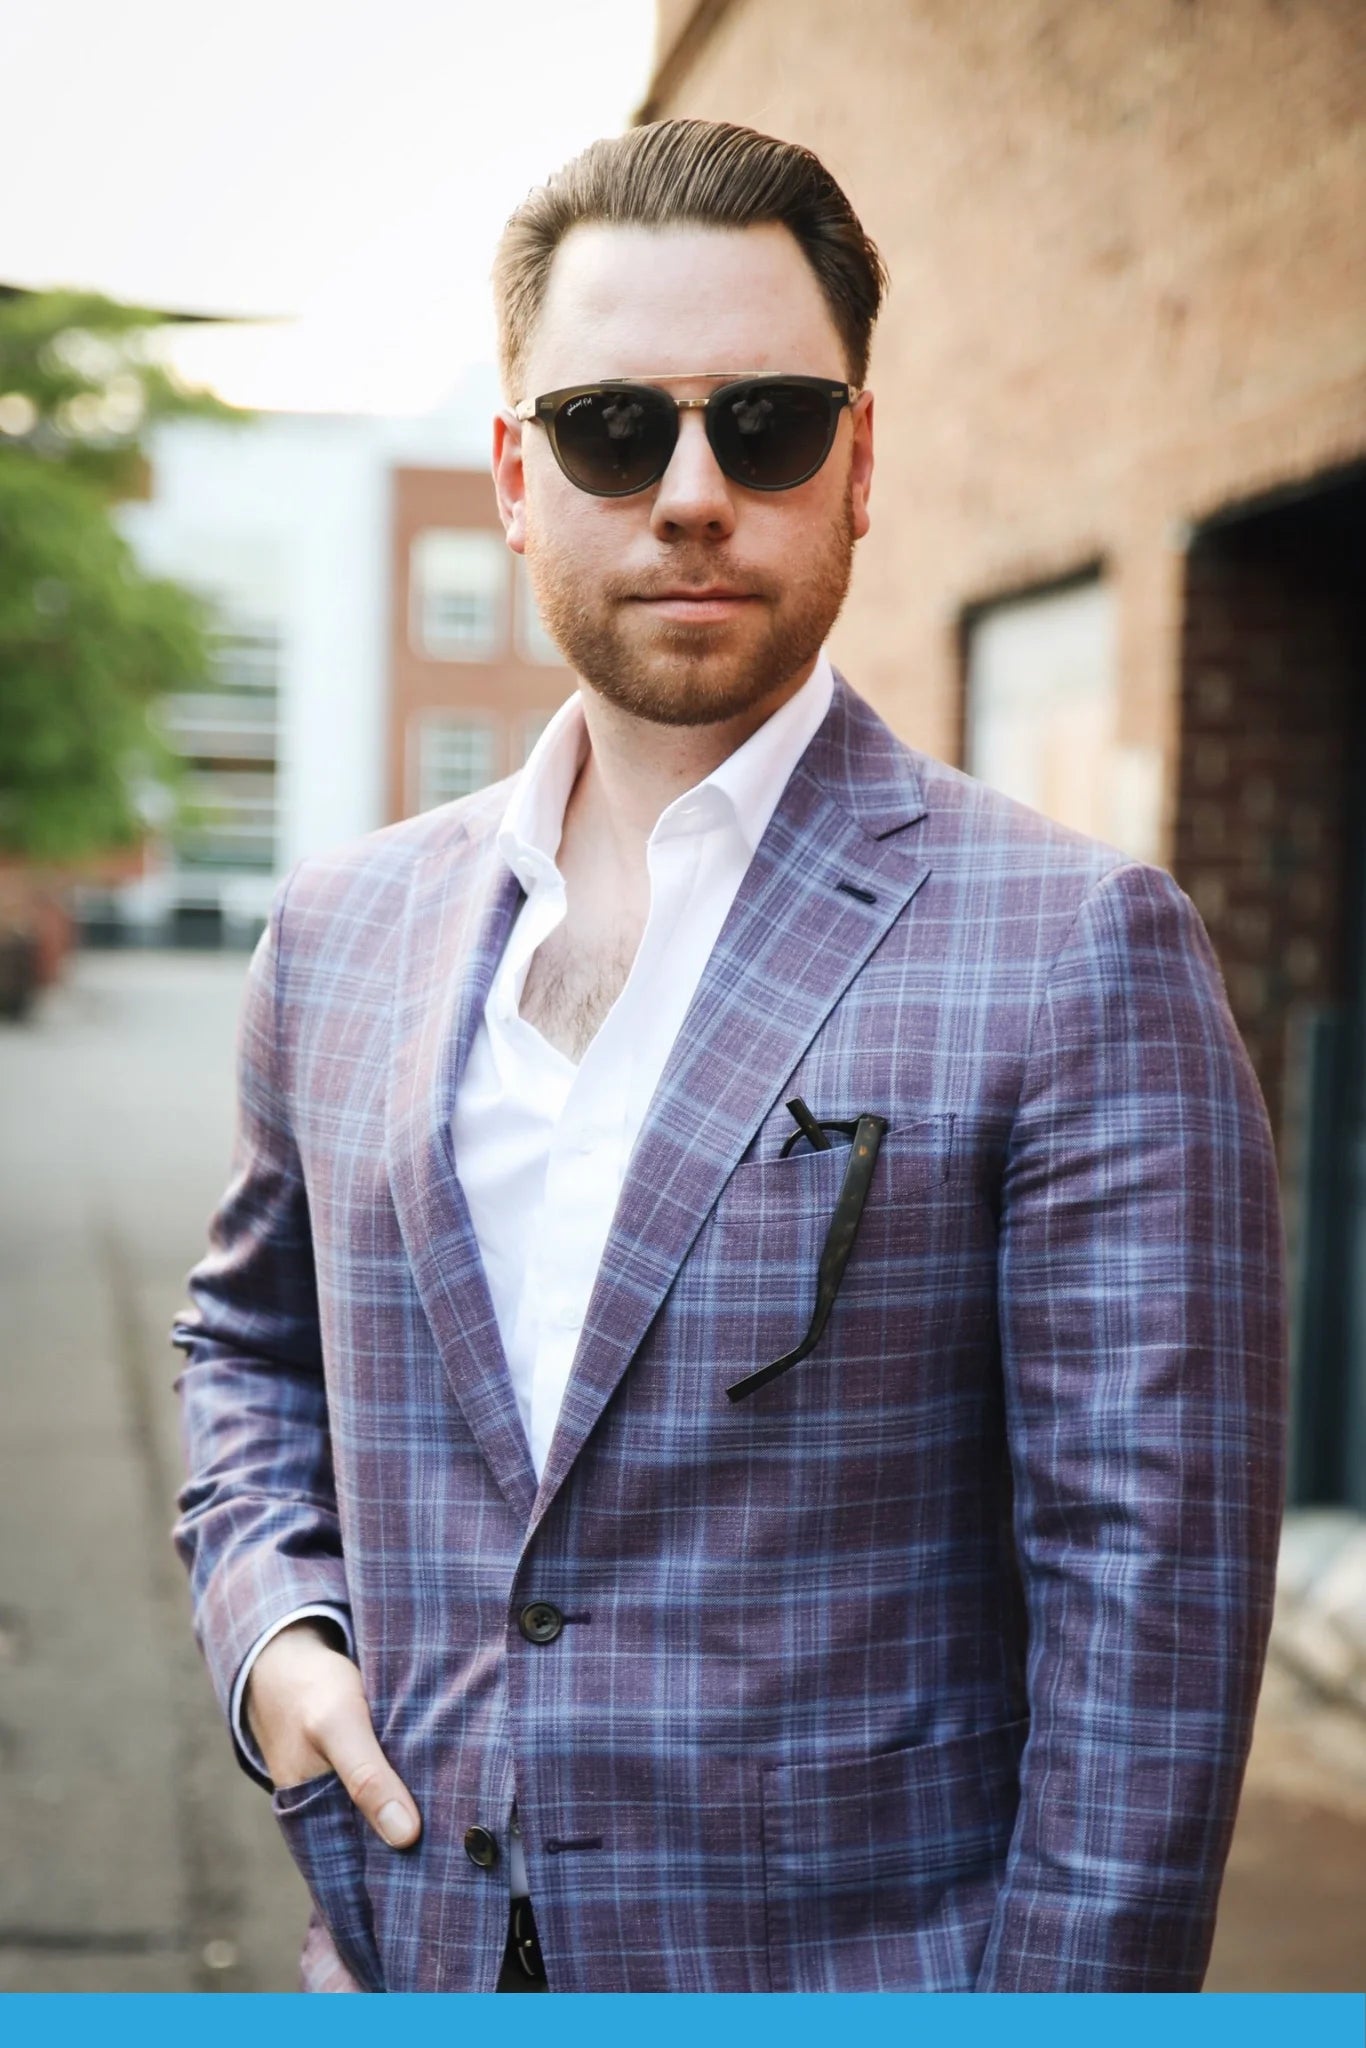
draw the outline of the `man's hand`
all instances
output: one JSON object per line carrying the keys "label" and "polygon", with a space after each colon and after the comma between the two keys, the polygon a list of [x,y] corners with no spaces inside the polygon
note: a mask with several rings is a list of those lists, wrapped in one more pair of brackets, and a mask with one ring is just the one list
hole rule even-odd
{"label": "man's hand", "polygon": [[422,1826],[413,1799],[378,1745],[357,1667],[329,1643],[325,1624],[306,1618],[282,1630],[262,1650],[251,1671],[244,1702],[247,1719],[274,1785],[295,1786],[333,1770],[374,1831],[392,1848],[406,1848],[416,1841]]}

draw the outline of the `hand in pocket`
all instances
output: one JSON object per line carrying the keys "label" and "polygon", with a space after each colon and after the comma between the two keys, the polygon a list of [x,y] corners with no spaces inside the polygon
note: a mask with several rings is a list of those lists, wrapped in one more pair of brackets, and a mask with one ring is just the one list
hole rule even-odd
{"label": "hand in pocket", "polygon": [[392,1849],[410,1848],[421,1834],[421,1819],[411,1794],[386,1758],[376,1738],[357,1665],[331,1645],[323,1625],[306,1618],[285,1629],[264,1646],[252,1670],[245,1699],[247,1717],[274,1786],[293,1792],[333,1772],[370,1827]]}

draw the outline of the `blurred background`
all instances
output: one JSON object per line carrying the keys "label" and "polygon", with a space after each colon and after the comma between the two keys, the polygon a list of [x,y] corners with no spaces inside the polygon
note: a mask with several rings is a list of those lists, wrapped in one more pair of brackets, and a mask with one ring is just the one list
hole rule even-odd
{"label": "blurred background", "polygon": [[239,0],[235,6],[69,0],[7,21],[0,227],[0,1988],[292,1989],[306,1901],[260,1794],[237,1772],[199,1665],[167,1532],[180,1467],[166,1330],[225,1176],[232,1129],[232,1038],[245,961],[277,881],[300,856],[466,792],[515,768],[571,685],[500,536],[486,464],[495,385],[487,274],[500,225],[528,188],[596,135],[672,114],[730,118],[809,143],[829,162],[888,260],[894,285],[873,354],[880,454],[873,519],[833,652],[906,740],[1174,873],[1207,922],[1278,1136],[1289,1240],[1294,1374],[1292,1487],[1272,1662],[1225,1894],[1211,1988],[1347,1990],[1366,1982],[1366,272],[1366,9],[1345,0],[879,0],[584,0],[477,8],[463,0]]}

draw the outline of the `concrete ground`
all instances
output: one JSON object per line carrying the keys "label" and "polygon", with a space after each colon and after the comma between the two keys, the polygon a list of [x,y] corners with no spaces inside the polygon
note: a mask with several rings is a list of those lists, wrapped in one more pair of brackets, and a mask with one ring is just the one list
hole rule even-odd
{"label": "concrete ground", "polygon": [[0,1495],[0,1989],[292,1989],[308,1897],[275,1832],[266,1799],[233,1762],[189,1627],[186,1585],[167,1538],[180,1466],[169,1325],[227,1170],[233,1120],[232,1045],[245,961],[215,956],[87,954],[27,1025],[0,1027],[0,1283],[4,1327]]}
{"label": "concrete ground", "polygon": [[[201,955],[86,954],[26,1026],[0,1026],[0,1602],[0,1990],[291,1990],[307,1901],[260,1794],[235,1767],[190,1636],[185,1588],[166,1536],[180,1467],[167,1330],[226,1172],[232,1125],[232,1043],[244,961]],[[1333,1710],[1277,1669],[1268,1688],[1228,1877],[1210,1987],[1225,1990],[1359,1990],[1366,1975],[1366,1741],[1360,1720]]]}

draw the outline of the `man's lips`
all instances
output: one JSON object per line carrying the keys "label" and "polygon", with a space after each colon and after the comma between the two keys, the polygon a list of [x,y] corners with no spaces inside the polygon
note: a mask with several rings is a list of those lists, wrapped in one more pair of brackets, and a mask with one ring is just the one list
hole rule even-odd
{"label": "man's lips", "polygon": [[756,594],[727,586],[714,585],[702,587],[680,586],[656,592],[640,592],[634,600],[670,617],[696,620],[724,617],[757,600]]}
{"label": "man's lips", "polygon": [[723,599],[749,599],[754,593],[729,586],[712,585],[703,587],[691,586],[677,586],[658,591],[641,593],[645,601],[693,601],[704,602]]}

